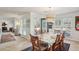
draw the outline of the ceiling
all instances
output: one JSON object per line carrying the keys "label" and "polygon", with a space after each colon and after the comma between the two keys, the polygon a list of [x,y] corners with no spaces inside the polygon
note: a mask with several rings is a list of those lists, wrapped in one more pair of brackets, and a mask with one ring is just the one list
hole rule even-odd
{"label": "ceiling", "polygon": [[35,12],[45,14],[49,13],[47,12],[51,10],[51,13],[55,13],[57,15],[71,12],[79,11],[79,8],[77,7],[50,7],[52,8],[48,7],[0,7],[0,12],[18,12],[16,13],[21,12],[21,13],[25,12],[23,13],[28,12]]}

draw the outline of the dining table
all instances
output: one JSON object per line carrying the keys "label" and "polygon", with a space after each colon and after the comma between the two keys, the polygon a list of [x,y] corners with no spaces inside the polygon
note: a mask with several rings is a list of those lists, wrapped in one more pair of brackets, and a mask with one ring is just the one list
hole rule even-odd
{"label": "dining table", "polygon": [[49,51],[51,51],[52,47],[52,46],[55,42],[57,34],[55,34],[51,32],[45,32],[47,33],[37,34],[31,34],[34,36],[38,37],[40,41],[42,44],[42,45],[47,46],[48,46]]}
{"label": "dining table", "polygon": [[56,36],[58,34],[48,33],[42,33],[44,34],[39,34],[38,36],[40,40],[48,44],[48,48],[49,47],[53,45],[54,42],[55,44]]}

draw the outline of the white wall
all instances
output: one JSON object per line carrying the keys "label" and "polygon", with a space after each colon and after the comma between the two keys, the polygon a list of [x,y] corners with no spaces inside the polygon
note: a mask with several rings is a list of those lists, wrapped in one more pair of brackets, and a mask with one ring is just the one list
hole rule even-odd
{"label": "white wall", "polygon": [[62,21],[62,25],[59,27],[63,27],[64,26],[63,21],[63,20],[69,22],[71,22],[71,34],[72,34],[71,38],[72,36],[71,40],[78,41],[79,41],[79,31],[76,31],[75,28],[75,16],[79,16],[79,12],[71,12],[73,13],[69,13],[57,16],[56,19],[57,20],[61,20]]}

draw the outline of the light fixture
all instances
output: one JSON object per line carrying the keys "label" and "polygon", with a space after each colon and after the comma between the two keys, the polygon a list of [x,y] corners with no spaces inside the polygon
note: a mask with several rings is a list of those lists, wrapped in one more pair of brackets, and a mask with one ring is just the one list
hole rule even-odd
{"label": "light fixture", "polygon": [[55,17],[55,14],[51,7],[49,7],[48,10],[47,14],[48,13],[46,16],[47,23],[48,22],[53,22]]}

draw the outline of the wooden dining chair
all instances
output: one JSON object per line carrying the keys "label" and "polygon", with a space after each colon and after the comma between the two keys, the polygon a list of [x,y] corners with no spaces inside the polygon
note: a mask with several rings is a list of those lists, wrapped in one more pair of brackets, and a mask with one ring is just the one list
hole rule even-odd
{"label": "wooden dining chair", "polygon": [[64,39],[65,37],[63,32],[61,35],[60,33],[60,43],[61,47],[60,47],[62,51],[64,48]]}
{"label": "wooden dining chair", "polygon": [[52,50],[55,51],[62,51],[64,48],[64,34],[59,34],[61,35],[57,35],[55,43],[52,45]]}
{"label": "wooden dining chair", "polygon": [[42,45],[40,40],[39,40],[38,36],[32,36],[30,33],[31,38],[32,46],[33,51],[43,51],[47,50],[48,46],[46,46],[46,47]]}
{"label": "wooden dining chair", "polygon": [[52,50],[55,51],[56,50],[60,50],[60,35],[57,35],[55,42],[52,46]]}

